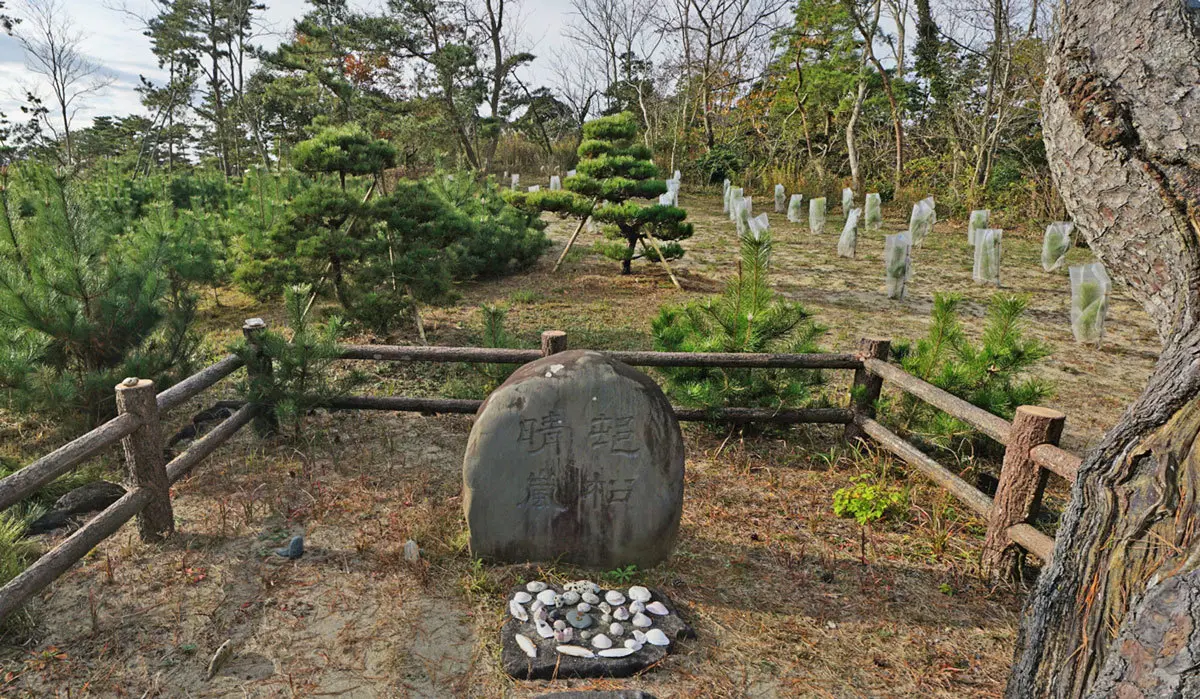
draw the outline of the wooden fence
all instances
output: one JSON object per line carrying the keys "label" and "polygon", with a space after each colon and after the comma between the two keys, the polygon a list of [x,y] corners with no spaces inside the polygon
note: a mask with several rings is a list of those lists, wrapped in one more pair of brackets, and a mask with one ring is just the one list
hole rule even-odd
{"label": "wooden fence", "polygon": [[[998,577],[1014,574],[1024,549],[1048,563],[1055,541],[1027,523],[1035,516],[1049,471],[1073,481],[1081,459],[1056,447],[1066,417],[1041,407],[1020,407],[1010,423],[888,364],[889,341],[865,339],[856,354],[765,354],[616,351],[604,353],[631,366],[854,370],[852,397],[849,407],[784,410],[731,408],[711,410],[674,408],[678,419],[697,421],[842,424],[847,440],[870,439],[956,496],[989,523],[982,553],[985,567]],[[250,376],[271,373],[271,362],[257,342],[266,326],[261,319],[249,319],[242,329],[252,351],[248,362],[231,355],[157,395],[152,382],[130,377],[116,387],[118,416],[0,480],[0,512],[120,441],[123,445],[130,490],[0,589],[0,620],[8,616],[136,515],[141,539],[151,542],[174,530],[169,488],[252,420],[262,430],[269,429],[274,418],[270,406],[245,404],[168,463],[163,457],[162,414],[187,402],[244,366]],[[875,420],[875,408],[885,382],[942,410],[1006,446],[995,499],[986,495]],[[400,362],[449,362],[523,364],[567,349],[566,333],[546,331],[540,350],[356,345],[343,346],[339,359]],[[483,401],[404,397],[348,396],[329,401],[326,408],[474,414]]]}

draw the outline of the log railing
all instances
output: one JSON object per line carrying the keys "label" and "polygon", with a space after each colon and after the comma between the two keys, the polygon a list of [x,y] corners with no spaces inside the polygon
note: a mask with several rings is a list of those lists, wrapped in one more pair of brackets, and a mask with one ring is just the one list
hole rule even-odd
{"label": "log railing", "polygon": [[[1036,513],[1048,470],[1073,481],[1081,459],[1056,447],[1064,416],[1042,408],[1021,407],[1012,424],[888,364],[889,341],[863,340],[858,354],[768,354],[613,351],[606,355],[633,366],[802,369],[842,369],[855,371],[849,407],[780,410],[737,408],[709,409],[674,408],[677,419],[695,421],[842,424],[848,439],[871,439],[947,490],[989,523],[982,557],[987,568],[997,575],[1012,574],[1023,549],[1048,562],[1055,542],[1027,523]],[[0,589],[0,620],[13,612],[136,515],[143,540],[155,540],[174,528],[169,488],[250,422],[263,432],[276,425],[272,406],[246,404],[167,463],[163,463],[160,415],[187,402],[244,366],[250,376],[270,374],[273,366],[257,341],[267,326],[259,319],[249,319],[242,329],[251,349],[247,362],[232,354],[155,396],[152,382],[130,377],[117,387],[120,415],[0,480],[0,512],[120,441],[124,447],[130,490]],[[873,418],[885,381],[967,423],[1007,447],[996,498],[990,498]],[[567,334],[550,330],[543,334],[541,350],[357,345],[343,345],[340,360],[522,364],[567,349]],[[483,401],[411,397],[345,396],[327,401],[325,408],[340,410],[373,410],[474,414]]]}

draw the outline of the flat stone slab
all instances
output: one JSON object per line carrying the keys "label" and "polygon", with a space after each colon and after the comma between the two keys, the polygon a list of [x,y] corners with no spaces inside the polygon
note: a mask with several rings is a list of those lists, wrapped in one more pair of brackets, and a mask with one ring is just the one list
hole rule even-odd
{"label": "flat stone slab", "polygon": [[650,377],[603,354],[582,350],[554,354],[522,366],[483,402],[471,431],[464,460],[464,508],[473,556],[505,562],[559,561],[607,571],[635,564],[640,569],[650,568],[668,558],[678,535],[684,487],[684,447],[679,425],[667,398]]}
{"label": "flat stone slab", "polygon": [[[615,678],[632,676],[662,660],[672,651],[679,639],[695,638],[694,630],[680,618],[673,604],[660,590],[651,588],[652,601],[661,602],[669,612],[666,616],[647,614],[654,624],[641,632],[659,628],[671,642],[669,646],[658,646],[647,643],[630,655],[616,658],[597,656],[593,658],[579,657],[560,653],[555,649],[562,644],[584,647],[594,653],[599,653],[588,640],[581,640],[578,635],[567,643],[558,643],[552,638],[542,638],[538,633],[531,613],[529,621],[522,622],[510,615],[501,630],[502,655],[501,661],[504,671],[513,678],[522,680],[611,677]],[[537,656],[531,659],[520,647],[514,638],[519,632],[536,643]],[[622,636],[613,638],[614,648],[622,647],[625,640],[633,638],[631,621],[621,621],[626,630]],[[548,607],[549,622],[564,618],[566,611],[573,609],[575,605],[565,605],[558,608]],[[596,622],[586,630],[603,631],[609,624],[599,622],[600,609],[594,607],[588,613],[595,614]],[[526,587],[517,587],[509,593],[508,600]],[[549,589],[561,594],[563,588],[549,585]],[[599,598],[604,599],[605,589],[599,593]],[[628,696],[649,696],[640,693]],[[561,696],[576,696],[572,692]],[[586,696],[598,696],[588,692]]]}

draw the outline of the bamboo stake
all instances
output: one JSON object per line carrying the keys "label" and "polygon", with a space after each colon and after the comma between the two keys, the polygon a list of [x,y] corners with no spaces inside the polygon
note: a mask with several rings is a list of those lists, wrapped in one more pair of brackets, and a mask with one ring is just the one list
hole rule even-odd
{"label": "bamboo stake", "polygon": [[643,244],[648,241],[658,256],[659,260],[669,276],[675,287],[681,290],[683,289],[681,285],[673,273],[666,259],[657,244],[651,236],[647,235],[643,238]]}
{"label": "bamboo stake", "polygon": [[577,228],[568,241],[567,244],[557,260],[552,270],[552,274],[558,270],[579,235],[583,229],[586,223],[590,218],[590,213],[582,218]]}

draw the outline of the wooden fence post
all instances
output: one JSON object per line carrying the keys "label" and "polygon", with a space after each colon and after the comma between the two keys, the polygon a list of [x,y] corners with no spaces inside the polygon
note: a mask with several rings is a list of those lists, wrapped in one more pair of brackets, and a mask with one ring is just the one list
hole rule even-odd
{"label": "wooden fence post", "polygon": [[983,569],[996,579],[1010,579],[1018,575],[1024,551],[1007,536],[1008,527],[1026,522],[1036,514],[1049,473],[1033,461],[1029,452],[1035,447],[1044,444],[1057,444],[1063,431],[1066,415],[1054,410],[1033,406],[1022,406],[1017,408],[1012,425],[989,521],[982,556]]}
{"label": "wooden fence post", "polygon": [[544,357],[559,353],[567,350],[567,336],[566,332],[555,330],[544,331],[541,335],[541,352]]}
{"label": "wooden fence post", "polygon": [[[267,323],[261,318],[251,318],[244,321],[242,331],[248,345],[252,351],[247,359],[246,368],[251,384],[259,381],[264,384],[268,384],[273,372],[272,361],[262,344],[263,335],[267,329]],[[274,405],[266,404],[261,406],[253,422],[254,431],[261,437],[270,436],[278,432],[278,418]]]}
{"label": "wooden fence post", "polygon": [[[864,367],[856,369],[851,390],[851,409],[855,416],[862,416],[871,418],[875,417],[875,405],[881,394],[883,379],[873,374]],[[887,361],[890,351],[890,339],[860,339],[858,356],[862,359],[872,358]],[[865,438],[862,430],[854,421],[845,426],[844,437],[849,442]]]}
{"label": "wooden fence post", "polygon": [[170,499],[169,482],[165,467],[164,446],[154,383],[149,380],[129,377],[116,386],[116,403],[119,414],[130,414],[138,420],[139,426],[134,432],[122,440],[128,471],[127,481],[131,489],[142,488],[150,492],[149,500],[137,517],[139,533],[143,541],[157,541],[174,531],[173,511]]}

